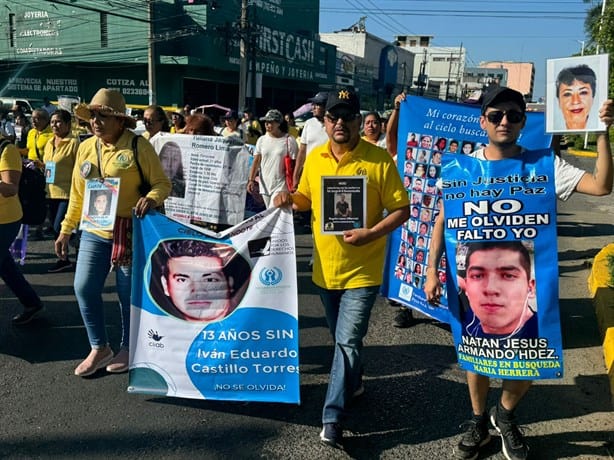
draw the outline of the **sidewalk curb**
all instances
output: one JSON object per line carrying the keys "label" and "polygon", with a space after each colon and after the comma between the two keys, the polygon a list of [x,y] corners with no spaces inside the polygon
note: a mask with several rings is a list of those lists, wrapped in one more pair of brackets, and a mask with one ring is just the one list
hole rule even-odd
{"label": "sidewalk curb", "polygon": [[582,157],[595,158],[598,156],[596,152],[583,150],[571,149],[568,148],[566,153],[576,156]]}
{"label": "sidewalk curb", "polygon": [[614,254],[614,243],[605,246],[593,259],[592,269],[588,279],[588,287],[590,292],[593,297],[593,302],[600,334],[603,339],[603,354],[610,384],[610,393],[614,405],[614,288],[612,287],[614,275],[613,270],[611,265]]}

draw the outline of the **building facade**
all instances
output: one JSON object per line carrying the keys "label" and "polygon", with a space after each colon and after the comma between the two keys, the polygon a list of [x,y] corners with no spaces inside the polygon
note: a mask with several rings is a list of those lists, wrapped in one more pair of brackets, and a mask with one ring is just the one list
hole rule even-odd
{"label": "building facade", "polygon": [[94,0],[31,0],[22,3],[0,0],[0,24],[6,35],[0,41],[0,95],[39,99],[47,97],[54,100],[63,95],[89,100],[99,87],[115,88],[123,93],[128,103],[145,105],[149,103],[148,56],[151,52],[155,78],[154,92],[158,104],[184,106],[214,103],[237,108],[239,91],[240,41],[245,40],[249,67],[255,74],[256,108],[259,114],[271,107],[287,110],[293,109],[319,88],[335,86],[336,48],[318,39],[319,15],[319,0],[305,0],[300,4],[291,0],[264,0],[248,3],[246,27],[240,27],[241,2],[202,1],[189,4],[184,0],[142,0],[101,2]]}
{"label": "building facade", "polygon": [[507,79],[507,69],[500,68],[466,67],[463,78],[464,83],[462,93],[461,99],[464,100],[476,91],[486,91],[493,86],[508,86]]}
{"label": "building facade", "polygon": [[527,62],[493,61],[489,61],[487,62],[481,62],[478,67],[493,69],[499,68],[507,70],[507,86],[520,92],[524,96],[527,101],[531,101],[533,98],[535,74],[535,67],[533,63]]}
{"label": "building facade", "polygon": [[431,46],[432,36],[396,36],[396,42],[399,47],[409,51],[415,55],[414,65],[412,72],[416,77],[412,82],[412,92],[445,100],[457,100],[461,98],[466,55],[465,49],[461,46],[453,47]]}
{"label": "building facade", "polygon": [[361,103],[366,110],[380,110],[390,105],[395,95],[409,87],[413,77],[414,57],[412,53],[367,32],[363,20],[347,29],[329,33],[321,33],[319,38],[323,41],[337,47],[337,85],[354,86],[361,96]]}

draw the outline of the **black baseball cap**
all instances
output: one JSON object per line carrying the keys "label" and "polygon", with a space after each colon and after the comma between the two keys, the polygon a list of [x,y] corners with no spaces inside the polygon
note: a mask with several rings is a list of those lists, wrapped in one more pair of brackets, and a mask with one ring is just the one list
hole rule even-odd
{"label": "black baseball cap", "polygon": [[330,93],[326,105],[326,111],[334,110],[336,108],[347,108],[353,113],[357,114],[360,113],[360,103],[358,95],[354,90],[347,88],[343,88]]}
{"label": "black baseball cap", "polygon": [[492,90],[485,95],[482,102],[481,111],[483,115],[487,108],[502,102],[514,102],[519,106],[522,112],[526,112],[526,101],[520,92],[507,87],[497,87],[496,89]]}
{"label": "black baseball cap", "polygon": [[308,99],[308,102],[311,102],[312,104],[321,105],[325,105],[327,101],[328,97],[328,93],[326,92],[319,92],[313,97]]}

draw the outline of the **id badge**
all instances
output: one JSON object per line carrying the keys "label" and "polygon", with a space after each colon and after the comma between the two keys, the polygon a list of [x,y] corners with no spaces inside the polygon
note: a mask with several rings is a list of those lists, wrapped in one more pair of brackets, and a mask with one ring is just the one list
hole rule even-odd
{"label": "id badge", "polygon": [[45,173],[46,183],[50,184],[54,184],[55,179],[56,163],[54,162],[48,162],[46,163],[45,164]]}

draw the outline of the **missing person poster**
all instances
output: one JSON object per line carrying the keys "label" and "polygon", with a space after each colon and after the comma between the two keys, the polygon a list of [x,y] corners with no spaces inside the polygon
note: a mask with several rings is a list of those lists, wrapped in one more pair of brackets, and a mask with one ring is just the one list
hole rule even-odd
{"label": "missing person poster", "polygon": [[[484,146],[488,141],[486,134],[479,126],[481,111],[480,105],[446,102],[410,95],[401,105],[398,138],[397,168],[410,198],[410,217],[406,223],[392,233],[389,239],[387,261],[382,288],[383,295],[443,322],[451,322],[447,305],[447,294],[446,287],[448,258],[444,254],[438,267],[438,276],[443,287],[440,305],[434,306],[428,303],[423,289],[426,278],[426,271],[429,255],[428,251],[434,222],[443,204],[443,198],[440,183],[445,177],[442,170],[442,160],[445,153],[458,155],[470,153]],[[544,133],[544,112],[527,112],[527,121],[518,142],[526,148],[541,149],[550,147],[552,136]]]}
{"label": "missing person poster", "polygon": [[321,232],[324,234],[343,234],[344,231],[364,227],[366,219],[366,176],[323,176],[321,180],[322,182],[322,227]]}
{"label": "missing person poster", "polygon": [[494,378],[530,380],[563,377],[563,359],[558,300],[558,281],[555,184],[553,155],[549,150],[525,151],[518,158],[495,161],[486,161],[460,155],[444,155],[442,188],[445,219],[445,245],[448,256],[447,291],[460,294],[447,297],[452,319],[451,323],[459,364],[464,369]]}
{"label": "missing person poster", "polygon": [[171,192],[164,205],[166,215],[185,223],[198,224],[212,224],[235,225],[243,221],[245,208],[246,188],[249,170],[249,154],[241,140],[231,137],[159,133],[151,141],[160,159],[163,168],[172,185]]}
{"label": "missing person poster", "polygon": [[103,179],[98,179],[86,180],[81,219],[80,226],[80,230],[99,230],[112,231],[114,225],[118,202],[120,182],[120,178],[112,178],[108,177]]}
{"label": "missing person poster", "polygon": [[142,219],[134,219],[134,239],[130,355],[129,392],[199,399],[299,403],[298,312],[296,261],[292,212],[287,209],[271,208],[221,233],[215,233],[178,222],[158,213],[149,213]]}
{"label": "missing person poster", "polygon": [[554,59],[547,60],[546,67],[547,72],[546,111],[546,132],[557,133],[590,132],[607,130],[599,118],[599,111],[604,101],[608,99],[609,65],[609,54],[600,55],[587,55],[568,58]]}

